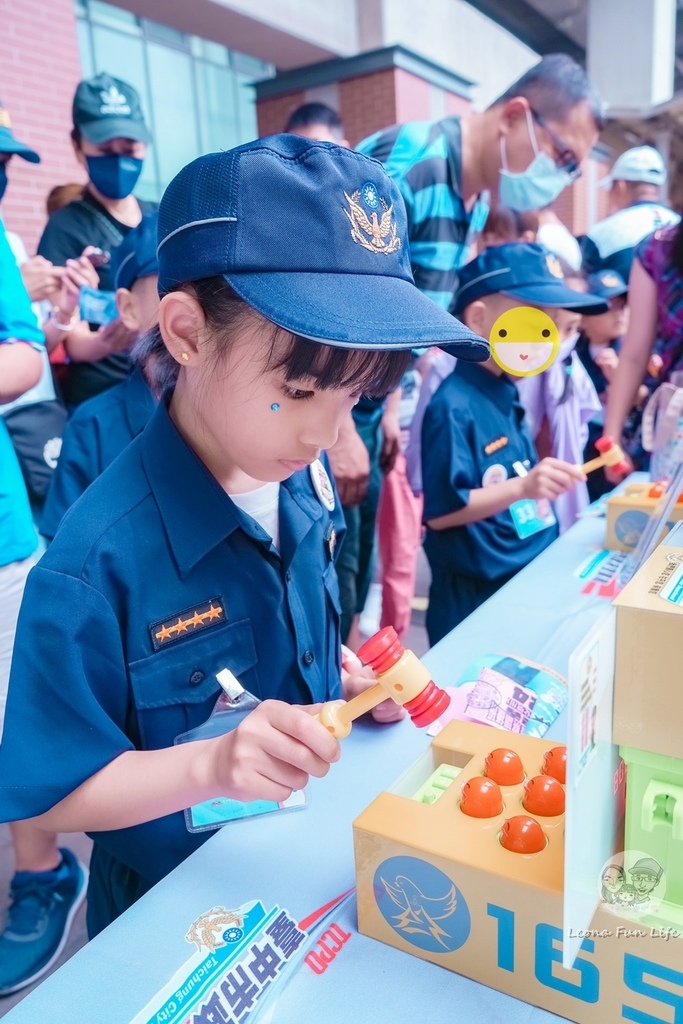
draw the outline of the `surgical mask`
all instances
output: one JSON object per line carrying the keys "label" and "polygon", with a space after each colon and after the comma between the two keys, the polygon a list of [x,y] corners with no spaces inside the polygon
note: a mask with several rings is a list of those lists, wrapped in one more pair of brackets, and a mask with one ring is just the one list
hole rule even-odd
{"label": "surgical mask", "polygon": [[535,153],[534,158],[524,172],[514,173],[509,171],[507,165],[505,137],[501,135],[500,144],[502,168],[499,173],[499,196],[501,204],[520,212],[540,209],[550,204],[572,181],[571,175],[565,170],[557,166],[549,155],[539,150],[530,112],[527,108],[526,115],[530,139]]}
{"label": "surgical mask", "polygon": [[141,159],[125,155],[112,154],[103,156],[85,156],[90,180],[100,193],[110,199],[122,199],[128,196],[133,190],[141,174],[143,163]]}
{"label": "surgical mask", "polygon": [[7,187],[8,182],[6,164],[0,164],[0,202],[3,197]]}

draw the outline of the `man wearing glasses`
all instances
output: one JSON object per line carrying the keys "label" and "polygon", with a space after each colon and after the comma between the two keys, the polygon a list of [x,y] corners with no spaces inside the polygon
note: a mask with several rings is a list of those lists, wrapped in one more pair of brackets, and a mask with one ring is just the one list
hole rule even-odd
{"label": "man wearing glasses", "polygon": [[580,163],[593,147],[604,124],[600,100],[583,69],[565,54],[548,55],[527,72],[487,109],[466,118],[448,117],[436,122],[411,122],[386,128],[358,144],[357,149],[380,160],[399,186],[407,206],[412,267],[417,287],[447,309],[457,286],[457,270],[468,260],[470,248],[484,224],[490,204],[502,204],[523,212],[547,206],[581,174]]}

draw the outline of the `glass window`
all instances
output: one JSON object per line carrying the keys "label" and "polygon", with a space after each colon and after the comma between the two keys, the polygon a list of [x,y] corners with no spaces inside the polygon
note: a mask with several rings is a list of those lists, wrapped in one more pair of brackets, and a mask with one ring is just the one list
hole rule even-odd
{"label": "glass window", "polygon": [[229,63],[229,52],[224,46],[195,36],[190,37],[192,54],[197,58],[206,60],[217,65],[227,67]]}
{"label": "glass window", "polygon": [[252,75],[236,74],[237,88],[237,102],[239,126],[239,132],[243,143],[257,138],[258,134],[255,97]]}
{"label": "glass window", "polygon": [[130,12],[98,0],[74,0],[83,78],[105,71],[132,84],[140,94],[144,116],[153,138],[136,191],[139,198],[158,200],[167,184],[180,168],[201,153],[227,149],[255,138],[258,133],[253,82],[274,74],[273,67],[251,56],[231,51],[221,44],[183,33],[169,26],[139,18]]}
{"label": "glass window", "polygon": [[81,61],[81,69],[83,78],[89,78],[95,76],[95,65],[93,56],[90,23],[78,18],[76,23],[78,43]]}
{"label": "glass window", "polygon": [[235,96],[237,85],[234,74],[227,68],[221,68],[205,62],[196,62],[197,94],[201,147],[203,152],[215,152],[222,149],[228,149],[240,144],[244,140],[241,134]]}
{"label": "glass window", "polygon": [[90,20],[99,24],[113,27],[122,32],[134,35],[140,35],[141,31],[138,18],[132,13],[97,0],[88,0],[88,9]]}
{"label": "glass window", "polygon": [[184,165],[199,155],[200,151],[197,129],[196,105],[190,56],[155,43],[148,43],[147,53],[156,138],[156,154],[161,182],[165,186]]}

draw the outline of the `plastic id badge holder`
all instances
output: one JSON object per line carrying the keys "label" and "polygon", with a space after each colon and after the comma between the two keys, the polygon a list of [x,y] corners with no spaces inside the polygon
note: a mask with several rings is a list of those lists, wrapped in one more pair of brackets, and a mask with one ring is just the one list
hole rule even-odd
{"label": "plastic id badge holder", "polygon": [[[280,802],[262,800],[243,802],[225,797],[220,797],[194,805],[184,811],[188,831],[195,833],[218,828],[233,821],[284,810],[303,809],[308,803],[308,788],[301,791],[294,791],[287,800]],[[229,670],[224,669],[215,675],[223,690],[210,717],[204,724],[175,738],[175,744],[185,743],[212,738],[227,734],[239,726],[246,716],[260,704],[260,700],[244,688]]]}

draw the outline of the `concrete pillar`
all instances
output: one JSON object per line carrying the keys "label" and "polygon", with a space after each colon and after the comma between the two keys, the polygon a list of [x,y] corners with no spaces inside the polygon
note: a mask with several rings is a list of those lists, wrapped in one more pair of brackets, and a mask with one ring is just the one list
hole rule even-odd
{"label": "concrete pillar", "polygon": [[676,5],[676,0],[588,0],[587,67],[591,79],[611,109],[641,111],[669,100],[673,93]]}

